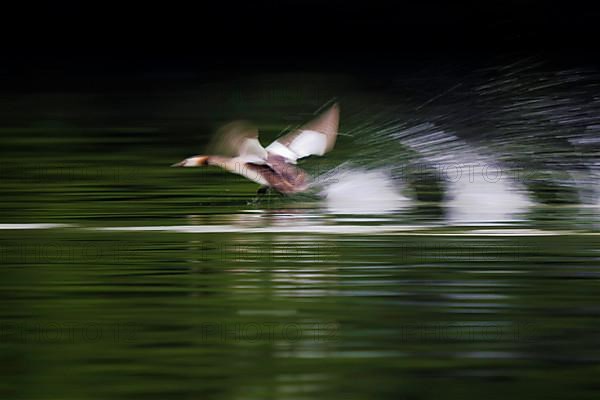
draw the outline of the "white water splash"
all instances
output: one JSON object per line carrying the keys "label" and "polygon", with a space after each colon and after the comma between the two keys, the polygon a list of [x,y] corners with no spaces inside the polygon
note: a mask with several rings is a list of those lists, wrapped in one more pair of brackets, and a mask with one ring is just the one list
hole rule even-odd
{"label": "white water splash", "polygon": [[581,155],[589,155],[584,158],[583,164],[587,167],[587,171],[583,172],[580,170],[571,171],[571,176],[578,190],[581,203],[590,205],[600,206],[600,161],[597,157],[597,147],[600,143],[600,124],[589,125],[582,134],[575,135],[567,140],[579,151]]}
{"label": "white water splash", "polygon": [[520,216],[529,210],[533,203],[520,183],[516,181],[489,155],[484,156],[465,141],[428,122],[411,128],[398,130],[391,135],[407,146],[418,152],[426,163],[437,169],[446,185],[446,189],[444,205],[447,211],[448,223],[460,225],[491,223],[504,223],[518,220]]}
{"label": "white water splash", "polygon": [[527,212],[533,203],[518,183],[509,178],[503,176],[504,171],[500,168],[484,165],[472,165],[463,171],[468,173],[453,181],[448,182],[445,205],[447,212],[447,220],[454,224],[474,224],[508,222],[518,220],[520,216]]}
{"label": "white water splash", "polygon": [[317,180],[322,188],[320,193],[325,199],[327,209],[333,214],[382,214],[391,213],[410,206],[410,200],[399,193],[399,188],[389,174],[381,170],[371,170],[355,169],[347,167],[340,167]]}

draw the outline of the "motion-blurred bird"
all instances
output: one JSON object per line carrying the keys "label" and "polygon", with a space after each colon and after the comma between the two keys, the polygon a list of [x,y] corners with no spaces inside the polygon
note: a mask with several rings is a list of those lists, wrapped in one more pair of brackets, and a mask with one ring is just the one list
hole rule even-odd
{"label": "motion-blurred bird", "polygon": [[257,192],[263,195],[270,188],[284,194],[290,194],[305,191],[308,187],[308,177],[306,172],[296,166],[297,160],[312,155],[323,155],[334,147],[337,135],[339,120],[339,107],[337,103],[331,106],[316,118],[297,129],[277,139],[265,148],[259,142],[257,129],[246,122],[233,122],[223,127],[218,133],[213,146],[220,155],[199,155],[187,158],[180,162],[173,165],[179,167],[218,166],[230,172],[241,175],[263,186]]}

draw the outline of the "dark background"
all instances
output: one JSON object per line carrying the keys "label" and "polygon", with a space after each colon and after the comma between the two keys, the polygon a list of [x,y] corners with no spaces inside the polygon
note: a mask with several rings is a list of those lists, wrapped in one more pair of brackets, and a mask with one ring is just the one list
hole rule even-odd
{"label": "dark background", "polygon": [[465,65],[485,63],[498,57],[534,56],[551,62],[579,65],[597,65],[598,12],[593,2],[571,1],[548,2],[534,1],[446,2],[338,1],[289,1],[220,1],[185,3],[166,2],[158,3],[33,4],[3,7],[1,26],[2,58],[0,77],[4,90],[70,89],[95,86],[108,89],[115,85],[135,85],[130,79],[190,79],[209,81],[216,76],[259,72],[300,71],[339,72],[373,75],[436,65],[440,63]]}

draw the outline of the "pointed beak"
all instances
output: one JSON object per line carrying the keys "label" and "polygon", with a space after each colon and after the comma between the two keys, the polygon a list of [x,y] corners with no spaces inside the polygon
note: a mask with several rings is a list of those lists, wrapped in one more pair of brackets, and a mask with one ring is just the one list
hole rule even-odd
{"label": "pointed beak", "polygon": [[204,166],[208,165],[209,156],[194,156],[185,159],[179,162],[172,165],[170,166],[175,167],[195,167]]}

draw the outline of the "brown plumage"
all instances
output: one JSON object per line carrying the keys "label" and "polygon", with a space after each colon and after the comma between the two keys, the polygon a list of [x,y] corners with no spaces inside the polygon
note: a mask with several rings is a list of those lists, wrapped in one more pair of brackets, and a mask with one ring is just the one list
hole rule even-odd
{"label": "brown plumage", "polygon": [[295,165],[297,160],[312,155],[323,155],[334,147],[337,135],[339,120],[339,106],[335,103],[325,112],[299,128],[277,139],[267,147],[263,148],[258,140],[258,132],[256,128],[246,122],[235,122],[227,125],[220,130],[212,147],[222,155],[196,156],[188,158],[172,166],[191,167],[210,165],[218,166],[226,170],[243,176],[266,187],[271,188],[281,193],[288,194],[302,192],[308,188],[309,179],[305,171]]}

